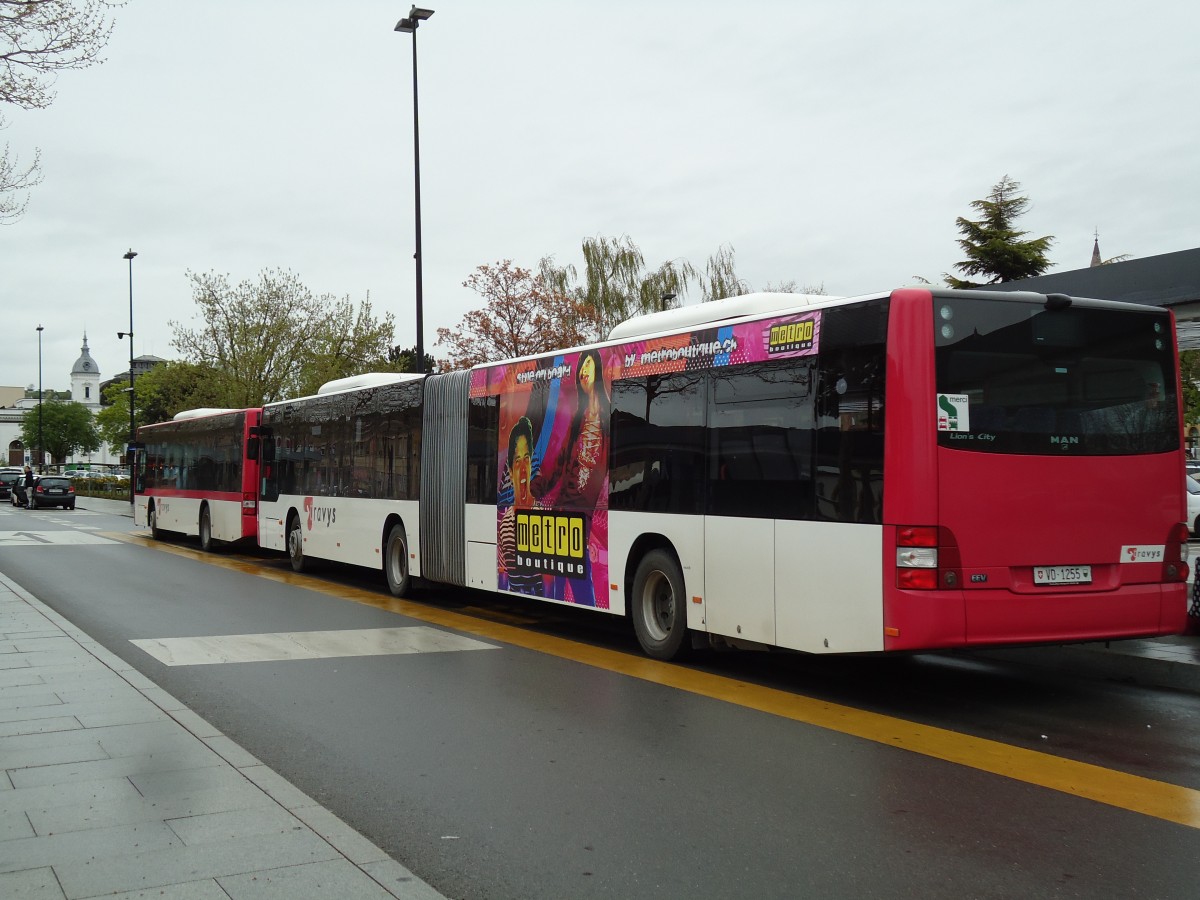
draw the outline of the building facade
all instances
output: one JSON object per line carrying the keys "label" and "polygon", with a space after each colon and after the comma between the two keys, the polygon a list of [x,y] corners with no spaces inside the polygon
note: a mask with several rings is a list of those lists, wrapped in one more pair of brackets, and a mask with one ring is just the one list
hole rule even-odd
{"label": "building facade", "polygon": [[[36,390],[16,387],[0,387],[0,399],[5,403],[0,409],[0,447],[4,448],[4,465],[32,465],[38,470],[52,463],[48,457],[40,462],[36,458],[38,448],[25,446],[21,437],[22,422],[27,415],[37,416],[39,401]],[[43,390],[44,396],[66,399],[82,404],[95,416],[101,410],[101,375],[99,366],[91,356],[85,333],[80,353],[69,374],[70,382],[69,395],[63,391]],[[68,458],[67,464],[83,464],[105,467],[120,464],[120,454],[112,454],[108,446],[102,446],[98,451],[88,454],[78,454]]]}

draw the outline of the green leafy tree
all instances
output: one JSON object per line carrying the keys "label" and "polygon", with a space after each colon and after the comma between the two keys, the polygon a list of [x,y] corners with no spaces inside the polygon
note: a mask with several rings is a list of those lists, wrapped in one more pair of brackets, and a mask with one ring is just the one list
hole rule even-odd
{"label": "green leafy tree", "polygon": [[[122,454],[130,436],[128,379],[123,379],[112,383],[104,389],[102,397],[102,407],[95,417],[95,425],[102,444],[108,447],[113,454]],[[146,424],[138,420],[135,425]],[[138,379],[139,386],[142,379]]]}
{"label": "green leafy tree", "polygon": [[135,381],[135,397],[138,425],[151,424],[171,420],[179,411],[207,407],[231,407],[220,391],[221,381],[210,366],[182,361],[169,361],[155,366],[147,372],[138,376]]}
{"label": "green leafy tree", "polygon": [[[181,361],[173,361],[157,365],[135,379],[136,427],[167,421],[183,410],[205,407],[229,407],[219,392],[221,382],[210,367]],[[123,453],[130,429],[128,378],[111,383],[104,391],[101,409],[95,418],[102,442],[116,454]]]}
{"label": "green leafy tree", "polygon": [[465,368],[485,362],[546,352],[586,343],[599,330],[595,314],[587,304],[574,297],[560,293],[550,286],[543,275],[514,265],[511,260],[503,260],[491,265],[482,265],[463,283],[485,299],[484,309],[470,311],[463,317],[458,330],[439,328],[436,346],[446,348],[448,356],[438,362],[443,370]]}
{"label": "green leafy tree", "polygon": [[[48,108],[54,98],[52,86],[58,73],[65,70],[86,68],[99,62],[101,53],[109,41],[113,25],[107,10],[118,4],[99,0],[0,0],[0,103],[28,110]],[[6,144],[0,152],[0,223],[13,222],[23,214],[28,201],[26,192],[41,182],[40,153],[36,151],[29,165],[22,166]],[[7,124],[0,115],[0,130]]]}
{"label": "green leafy tree", "polygon": [[[387,370],[403,373],[413,373],[417,371],[415,365],[417,350],[415,346],[409,348],[393,347],[388,354],[388,360],[391,367]],[[438,371],[438,364],[432,355],[426,353],[424,359],[424,365],[421,371],[425,373],[433,373]]]}
{"label": "green leafy tree", "polygon": [[367,372],[399,371],[393,363],[391,342],[394,336],[394,323],[390,313],[381,320],[374,319],[369,295],[357,309],[348,297],[333,302],[332,313],[328,326],[316,334],[307,354],[300,360],[300,374],[297,387],[299,395],[314,394],[325,382]]}
{"label": "green leafy tree", "polygon": [[750,292],[748,285],[736,275],[735,266],[734,251],[731,245],[721,245],[716,254],[709,258],[702,281],[703,301],[707,302],[713,300],[742,295]]}
{"label": "green leafy tree", "polygon": [[60,464],[73,454],[94,452],[101,447],[100,437],[90,410],[83,404],[51,398],[43,401],[39,410],[37,406],[27,409],[21,423],[21,439],[26,447],[35,449],[40,448],[50,454],[53,464]]}
{"label": "green leafy tree", "polygon": [[263,270],[256,281],[245,280],[234,286],[222,275],[189,273],[201,325],[192,329],[172,320],[174,346],[187,361],[211,369],[223,407],[250,407],[309,392],[331,378],[390,368],[389,353],[393,346],[394,324],[390,313],[377,320],[372,314],[369,297],[357,308],[348,297],[339,301],[330,294],[315,295],[289,270]]}
{"label": "green leafy tree", "polygon": [[[987,199],[972,201],[970,205],[981,217],[976,220],[958,217],[955,223],[963,237],[957,242],[968,258],[953,267],[969,278],[961,279],[947,273],[944,278],[951,288],[971,288],[1042,275],[1051,266],[1046,254],[1054,239],[1052,235],[1022,241],[1029,232],[1016,230],[1014,221],[1028,210],[1029,199],[1019,194],[1020,184],[1005,175],[992,189]],[[970,281],[969,276],[986,276],[983,281]]]}

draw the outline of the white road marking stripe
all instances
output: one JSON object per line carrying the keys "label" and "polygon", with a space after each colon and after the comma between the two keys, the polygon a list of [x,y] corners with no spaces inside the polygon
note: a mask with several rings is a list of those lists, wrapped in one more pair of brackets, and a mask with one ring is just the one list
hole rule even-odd
{"label": "white road marking stripe", "polygon": [[119,542],[83,531],[41,531],[30,530],[26,531],[0,531],[0,548],[15,546],[36,546],[98,544],[118,544]]}
{"label": "white road marking stripe", "polygon": [[425,626],[412,627],[283,633],[207,636],[184,638],[140,639],[130,641],[163,664],[170,666],[272,661],[491,649],[499,649],[494,645]]}

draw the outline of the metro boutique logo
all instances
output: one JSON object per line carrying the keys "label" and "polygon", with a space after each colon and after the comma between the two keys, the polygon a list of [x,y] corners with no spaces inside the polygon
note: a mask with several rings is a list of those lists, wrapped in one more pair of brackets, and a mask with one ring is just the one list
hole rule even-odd
{"label": "metro boutique logo", "polygon": [[587,517],[581,514],[563,513],[518,512],[516,516],[516,571],[522,574],[546,574],[577,578],[586,576],[585,559],[587,551]]}

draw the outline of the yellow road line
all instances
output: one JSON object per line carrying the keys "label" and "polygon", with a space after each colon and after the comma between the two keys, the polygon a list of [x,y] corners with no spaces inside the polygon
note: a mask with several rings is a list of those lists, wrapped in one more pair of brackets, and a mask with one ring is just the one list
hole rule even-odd
{"label": "yellow road line", "polygon": [[1193,828],[1200,828],[1200,791],[990,740],[858,709],[603,648],[594,647],[508,625],[342,585],[330,585],[303,575],[263,567],[259,562],[212,555],[173,545],[156,543],[137,534],[104,533],[108,537],[199,560],[384,609],[427,622],[730,703],[780,717],[831,730]]}

